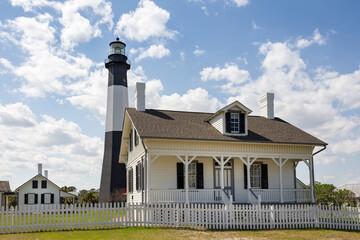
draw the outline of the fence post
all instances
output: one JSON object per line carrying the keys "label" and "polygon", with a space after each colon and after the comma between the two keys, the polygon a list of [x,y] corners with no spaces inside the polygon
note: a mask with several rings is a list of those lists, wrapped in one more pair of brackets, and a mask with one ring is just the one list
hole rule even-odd
{"label": "fence post", "polygon": [[261,200],[262,202],[261,195],[258,195],[258,204],[260,208],[261,204]]}
{"label": "fence post", "polygon": [[274,229],[275,220],[274,207],[272,204],[270,207],[270,225],[271,229]]}

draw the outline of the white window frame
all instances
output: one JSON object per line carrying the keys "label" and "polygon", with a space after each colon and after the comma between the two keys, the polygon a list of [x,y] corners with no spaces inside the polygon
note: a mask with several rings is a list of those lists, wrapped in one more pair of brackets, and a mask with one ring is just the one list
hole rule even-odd
{"label": "white window frame", "polygon": [[51,193],[45,193],[44,196],[44,204],[51,204]]}
{"label": "white window frame", "polygon": [[[197,178],[196,167],[196,163],[190,163],[188,166],[188,179],[189,189],[197,189]],[[185,171],[185,167],[184,170],[184,187],[186,182],[185,180],[186,176]]]}
{"label": "white window frame", "polygon": [[27,197],[28,195],[28,200],[27,204],[35,204],[35,193],[28,193]]}
{"label": "white window frame", "polygon": [[240,131],[240,115],[239,113],[235,113],[231,112],[230,115],[230,132],[233,133],[239,133]]}
{"label": "white window frame", "polygon": [[257,189],[261,189],[261,182],[262,178],[261,173],[261,164],[260,164],[255,163],[251,165],[250,170],[250,174],[251,188]]}

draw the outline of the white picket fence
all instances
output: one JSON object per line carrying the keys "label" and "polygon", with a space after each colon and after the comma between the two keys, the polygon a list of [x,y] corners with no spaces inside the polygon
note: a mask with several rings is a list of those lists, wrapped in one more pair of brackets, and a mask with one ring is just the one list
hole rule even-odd
{"label": "white picket fence", "polygon": [[133,227],[153,227],[176,228],[205,229],[283,229],[306,228],[318,228],[352,230],[360,231],[360,208],[319,206],[313,205],[235,205],[209,204],[167,204],[118,204],[72,205],[41,205],[7,209],[0,208],[0,234],[48,231],[101,229]]}

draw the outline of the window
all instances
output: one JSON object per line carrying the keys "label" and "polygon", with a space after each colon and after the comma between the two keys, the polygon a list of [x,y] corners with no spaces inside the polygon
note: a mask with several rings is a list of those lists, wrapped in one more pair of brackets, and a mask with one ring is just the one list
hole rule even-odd
{"label": "window", "polygon": [[142,166],[141,168],[141,163],[138,163],[136,167],[136,190],[139,191],[141,190],[141,170]]}
{"label": "window", "polygon": [[[188,179],[189,189],[196,189],[196,163],[190,163],[188,167]],[[185,175],[186,177],[185,171],[185,167],[184,170],[184,187],[185,185]]]}
{"label": "window", "polygon": [[239,113],[231,113],[230,124],[231,122],[231,133],[239,133],[239,124],[240,120],[239,119]]}
{"label": "window", "polygon": [[36,204],[38,203],[37,194],[31,193],[27,193],[29,194],[25,194],[24,197],[24,203],[27,204]]}
{"label": "window", "polygon": [[35,194],[31,193],[29,194],[28,195],[28,204],[35,204]]}
{"label": "window", "polygon": [[246,117],[245,113],[243,113],[239,111],[230,111],[225,113],[226,133],[237,134],[242,134],[246,133]]}
{"label": "window", "polygon": [[128,172],[128,192],[131,193],[133,192],[133,169],[131,168]]}
{"label": "window", "polygon": [[38,187],[38,181],[37,180],[33,180],[32,183],[32,187],[33,189],[37,189]]}
{"label": "window", "polygon": [[47,187],[47,181],[46,180],[42,180],[41,184],[41,188],[44,189],[48,188]]}
{"label": "window", "polygon": [[252,164],[250,168],[250,173],[251,187],[254,188],[261,188],[261,164]]}
{"label": "window", "polygon": [[[196,162],[194,163],[189,164],[188,169],[188,178],[189,188],[192,189],[203,189],[204,187],[204,176],[203,163]],[[177,174],[177,189],[184,189],[186,185],[185,184],[185,177],[186,177],[184,164],[182,162],[178,162],[177,164],[176,162]]]}
{"label": "window", "polygon": [[136,130],[134,129],[135,142],[135,146],[137,146],[139,142],[139,137]]}

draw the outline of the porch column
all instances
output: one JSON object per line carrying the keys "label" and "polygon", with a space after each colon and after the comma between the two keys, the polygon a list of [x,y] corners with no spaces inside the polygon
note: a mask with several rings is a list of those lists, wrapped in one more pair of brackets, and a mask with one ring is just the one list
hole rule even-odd
{"label": "porch column", "polygon": [[283,166],[282,162],[282,158],[280,156],[279,161],[279,165],[280,175],[279,173],[280,180],[279,178],[280,184],[280,202],[282,203],[284,202],[283,197],[283,187],[282,172],[282,166]]}
{"label": "porch column", "polygon": [[225,157],[221,156],[220,164],[221,168],[221,172],[220,185],[222,190],[224,190],[224,158]]}
{"label": "porch column", "polygon": [[312,203],[315,203],[315,196],[314,179],[314,172],[313,157],[310,157],[309,162],[310,179],[311,195],[311,199]]}
{"label": "porch column", "polygon": [[150,203],[150,166],[151,164],[150,155],[148,152],[146,155],[146,188],[147,192],[146,197],[147,195],[146,200],[147,201],[145,202]]}
{"label": "porch column", "polygon": [[250,157],[248,155],[247,160],[247,177],[248,193],[248,202],[251,202],[251,194],[250,192],[251,188],[251,184],[250,169],[251,165],[250,161]]}
{"label": "porch column", "polygon": [[179,155],[177,155],[177,157],[185,166],[185,191],[186,203],[189,203],[189,196],[188,192],[189,188],[188,179],[188,167],[191,162],[197,157],[196,155],[194,156],[189,160],[188,154],[186,154],[184,159]]}
{"label": "porch column", "polygon": [[186,202],[188,205],[189,201],[189,196],[188,192],[189,188],[188,179],[188,164],[189,166],[188,160],[188,156],[186,153],[185,160],[185,186]]}

